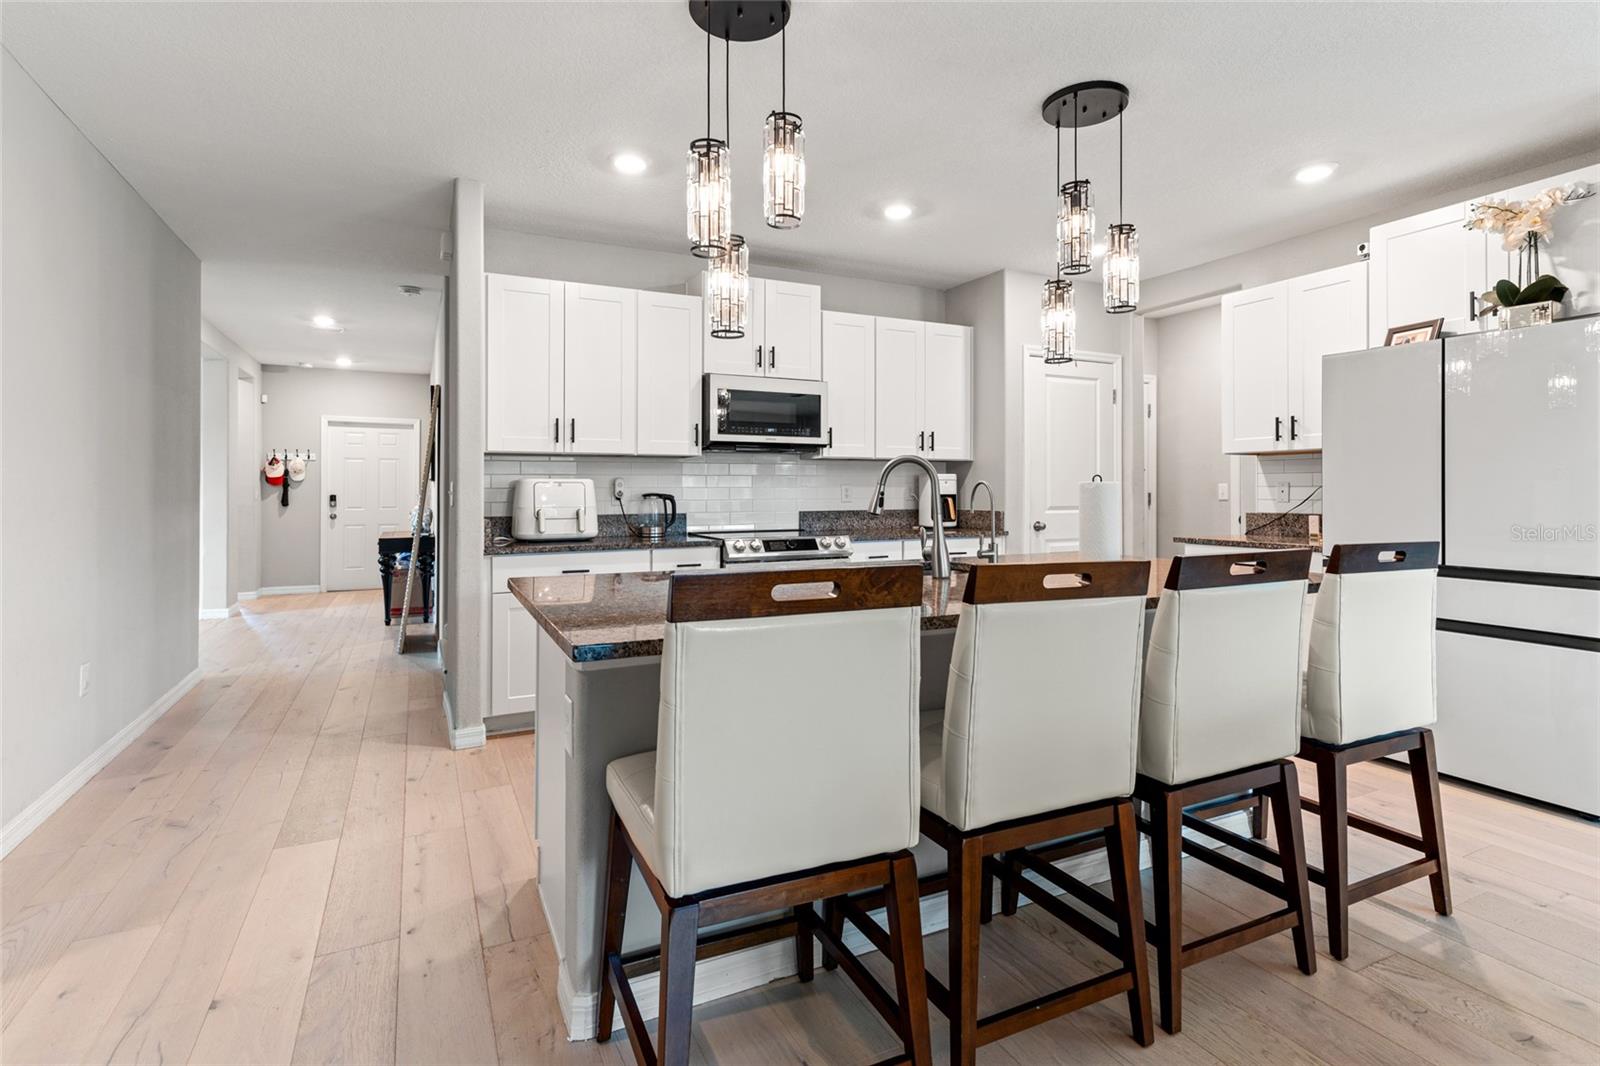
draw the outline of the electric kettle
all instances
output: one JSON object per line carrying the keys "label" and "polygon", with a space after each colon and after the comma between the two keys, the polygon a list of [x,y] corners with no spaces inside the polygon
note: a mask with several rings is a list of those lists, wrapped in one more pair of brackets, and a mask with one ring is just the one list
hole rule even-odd
{"label": "electric kettle", "polygon": [[641,494],[640,510],[637,516],[637,524],[624,513],[630,533],[634,536],[649,541],[659,541],[664,539],[671,530],[678,516],[676,500],[672,494],[648,492]]}

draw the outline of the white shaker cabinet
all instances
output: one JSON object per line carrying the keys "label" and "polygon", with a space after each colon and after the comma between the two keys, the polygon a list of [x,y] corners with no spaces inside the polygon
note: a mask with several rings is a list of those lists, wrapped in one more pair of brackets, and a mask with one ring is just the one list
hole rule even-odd
{"label": "white shaker cabinet", "polygon": [[1322,448],[1322,360],[1326,355],[1367,349],[1368,264],[1357,262],[1289,280],[1288,287],[1288,327],[1287,374],[1289,423],[1286,444],[1290,450]]}
{"label": "white shaker cabinet", "polygon": [[565,451],[580,454],[632,454],[636,447],[637,421],[637,291],[605,286],[566,284],[564,388],[566,427]]}
{"label": "white shaker cabinet", "polygon": [[[744,336],[737,338],[719,338],[711,336],[708,313],[702,315],[700,326],[703,334],[704,369],[705,373],[750,376],[760,376],[766,374],[763,291],[764,280],[752,278],[747,306],[747,321]],[[690,290],[704,298],[704,270],[691,279]]]}
{"label": "white shaker cabinet", "polygon": [[703,350],[702,303],[700,297],[641,291],[638,295],[637,416],[637,454],[646,455],[683,456],[699,454],[701,441],[701,406]]}
{"label": "white shaker cabinet", "polygon": [[828,385],[828,444],[821,454],[829,458],[873,458],[877,455],[875,434],[876,366],[876,329],[874,316],[826,311],[821,315],[822,329],[823,379]]}
{"label": "white shaker cabinet", "polygon": [[[1551,233],[1540,241],[1540,273],[1555,274],[1570,290],[1561,314],[1568,316],[1600,312],[1600,164],[1513,188],[1495,197],[1511,201],[1526,200],[1549,189],[1579,183],[1594,190],[1595,195],[1563,205],[1551,214]],[[1502,278],[1516,279],[1517,255],[1503,251],[1498,235],[1491,235],[1489,251],[1490,272],[1489,285]]]}
{"label": "white shaker cabinet", "polygon": [[485,445],[486,451],[548,453],[564,450],[556,435],[565,440],[563,417],[564,324],[566,287],[563,282],[490,274],[486,278],[486,372]]}
{"label": "white shaker cabinet", "polygon": [[927,452],[930,458],[938,460],[963,460],[971,458],[972,377],[972,330],[966,326],[930,323],[925,326],[923,377],[923,419],[929,434]]}
{"label": "white shaker cabinet", "polygon": [[804,380],[820,380],[822,376],[822,315],[820,286],[767,279],[761,283],[763,309],[762,320],[766,352],[766,372],[768,376]]}
{"label": "white shaker cabinet", "polygon": [[1369,317],[1368,346],[1382,346],[1388,328],[1443,318],[1446,333],[1473,330],[1474,299],[1503,275],[1504,253],[1499,246],[1499,238],[1464,228],[1468,204],[1456,204],[1372,228],[1370,232]]}
{"label": "white shaker cabinet", "polygon": [[506,591],[491,594],[491,675],[490,716],[529,712],[537,708],[537,656],[538,624],[512,593]]}
{"label": "white shaker cabinet", "polygon": [[921,453],[926,443],[926,429],[922,417],[922,370],[924,359],[925,331],[921,322],[880,317],[875,320],[876,384],[874,403],[876,457]]}
{"label": "white shaker cabinet", "polygon": [[1254,453],[1281,450],[1286,434],[1288,385],[1288,283],[1280,282],[1223,296],[1221,316],[1222,345],[1221,388],[1222,445],[1224,453]]}

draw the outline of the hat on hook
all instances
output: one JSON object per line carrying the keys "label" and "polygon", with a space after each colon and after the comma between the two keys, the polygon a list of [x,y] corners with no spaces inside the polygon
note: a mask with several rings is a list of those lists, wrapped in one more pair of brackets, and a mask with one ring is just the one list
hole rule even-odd
{"label": "hat on hook", "polygon": [[274,453],[262,468],[267,483],[274,485],[282,484],[285,476],[285,465],[282,459]]}
{"label": "hat on hook", "polygon": [[294,483],[300,483],[305,479],[307,467],[305,459],[297,455],[287,461],[286,470],[289,480]]}

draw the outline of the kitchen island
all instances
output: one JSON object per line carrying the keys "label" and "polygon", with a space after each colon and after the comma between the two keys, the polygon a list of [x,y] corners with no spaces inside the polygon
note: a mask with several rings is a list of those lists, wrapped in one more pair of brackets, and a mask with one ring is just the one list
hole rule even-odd
{"label": "kitchen island", "polygon": [[[606,765],[617,758],[656,748],[660,665],[671,573],[622,573],[618,574],[568,574],[510,580],[507,587],[540,626],[536,742],[535,831],[539,849],[539,890],[558,956],[558,998],[569,1033],[575,1040],[592,1037],[600,981],[599,950],[609,806],[605,782]],[[946,581],[924,576],[921,663],[923,709],[942,707],[955,629],[961,612],[967,568],[992,563],[965,563]],[[791,942],[786,939],[701,963],[696,998],[711,999],[794,972]],[[656,944],[660,918],[635,870],[624,951]],[[1152,561],[1147,606],[1153,609],[1173,560]],[[1075,562],[1075,553],[1007,556],[1003,562]],[[641,1003],[654,1003],[647,979],[635,983]],[[942,907],[929,906],[924,919],[942,927]],[[796,581],[803,581],[808,569],[796,566]]]}

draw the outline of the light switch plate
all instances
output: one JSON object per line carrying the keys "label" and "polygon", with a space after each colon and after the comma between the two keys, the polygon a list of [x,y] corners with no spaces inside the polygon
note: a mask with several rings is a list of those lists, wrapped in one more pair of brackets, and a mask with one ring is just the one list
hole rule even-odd
{"label": "light switch plate", "polygon": [[1280,483],[1272,485],[1274,502],[1286,504],[1290,501],[1290,485],[1286,483]]}
{"label": "light switch plate", "polygon": [[852,486],[845,485],[841,487],[841,502],[845,504],[850,504],[854,502],[854,495]]}
{"label": "light switch plate", "polygon": [[1225,501],[1229,500],[1229,486],[1227,482],[1218,482],[1216,488],[1216,499],[1219,501]]}

